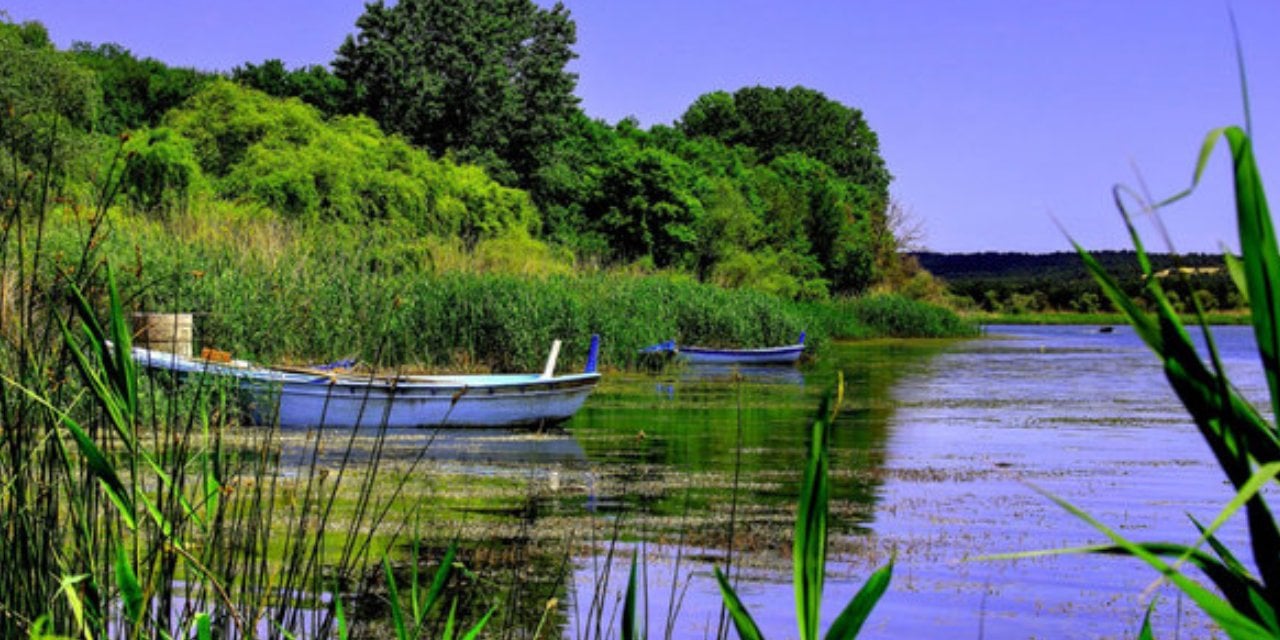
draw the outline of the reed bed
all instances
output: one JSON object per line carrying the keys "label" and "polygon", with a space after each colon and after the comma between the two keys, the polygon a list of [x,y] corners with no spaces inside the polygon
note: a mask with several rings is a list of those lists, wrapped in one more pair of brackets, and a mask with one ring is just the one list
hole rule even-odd
{"label": "reed bed", "polygon": [[[639,348],[669,339],[695,344],[758,347],[791,343],[805,330],[816,350],[828,339],[882,336],[929,337],[973,334],[973,329],[950,311],[891,294],[814,303],[799,303],[749,289],[728,290],[681,275],[590,271],[574,274],[550,267],[517,273],[461,269],[451,258],[448,269],[439,268],[440,243],[394,227],[301,227],[210,208],[163,221],[117,213],[111,215],[112,234],[101,240],[103,252],[124,262],[118,275],[122,290],[133,292],[126,304],[143,310],[195,312],[200,341],[240,357],[277,362],[319,362],[353,357],[374,366],[507,371],[538,368],[552,339],[565,340],[563,358],[568,366],[582,365],[592,333],[604,337],[603,366],[629,369],[637,365]],[[84,236],[88,221],[69,210],[59,210],[54,241],[58,255],[71,255]]]}

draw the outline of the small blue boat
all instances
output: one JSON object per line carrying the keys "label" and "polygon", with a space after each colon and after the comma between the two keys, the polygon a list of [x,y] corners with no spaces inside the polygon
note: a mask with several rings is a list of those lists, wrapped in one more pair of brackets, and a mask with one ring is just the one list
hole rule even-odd
{"label": "small blue boat", "polygon": [[693,364],[732,364],[755,365],[788,365],[796,363],[803,353],[806,334],[802,331],[796,344],[775,347],[748,349],[729,349],[694,346],[678,346],[673,340],[649,347],[642,351],[653,353],[662,352],[672,352],[682,359]]}

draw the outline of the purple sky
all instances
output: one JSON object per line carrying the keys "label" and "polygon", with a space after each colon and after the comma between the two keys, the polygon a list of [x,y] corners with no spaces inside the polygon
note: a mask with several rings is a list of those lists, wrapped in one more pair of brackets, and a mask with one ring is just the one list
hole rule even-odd
{"label": "purple sky", "polygon": [[[1211,128],[1243,121],[1226,1],[1220,0],[860,0],[568,0],[578,31],[578,94],[588,115],[611,122],[632,114],[645,126],[672,122],[702,92],[753,85],[810,87],[863,111],[895,176],[892,193],[924,225],[926,246],[938,251],[1050,251],[1070,249],[1055,219],[1083,244],[1096,250],[1129,246],[1109,193],[1112,184],[1144,182],[1157,197],[1170,194],[1188,185],[1202,136]],[[327,62],[364,7],[361,0],[0,0],[12,19],[43,21],[61,47],[77,40],[114,43],[171,64],[218,70],[275,57],[292,66]],[[1257,148],[1267,184],[1280,191],[1280,174],[1269,170],[1280,159],[1280,3],[1276,0],[1235,0],[1250,78]],[[1163,216],[1179,251],[1211,251],[1236,244],[1225,153],[1220,151],[1202,192]],[[1152,235],[1149,248],[1165,247]]]}

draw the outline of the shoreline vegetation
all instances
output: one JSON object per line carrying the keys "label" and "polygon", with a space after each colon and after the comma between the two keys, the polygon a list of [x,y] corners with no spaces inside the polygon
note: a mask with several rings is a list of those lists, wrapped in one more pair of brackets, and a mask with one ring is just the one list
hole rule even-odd
{"label": "shoreline vegetation", "polygon": [[[757,347],[791,343],[805,330],[816,353],[829,340],[973,336],[977,328],[945,308],[889,292],[800,302],[751,289],[726,289],[679,272],[567,268],[530,244],[508,239],[481,241],[470,251],[446,240],[405,237],[390,228],[332,225],[323,228],[249,220],[213,212],[180,214],[166,221],[112,211],[97,248],[107,255],[133,257],[116,274],[128,308],[196,314],[196,342],[249,360],[301,364],[353,358],[371,366],[410,370],[529,371],[540,366],[553,339],[564,340],[563,366],[581,365],[591,334],[603,336],[602,367],[632,369],[642,364],[641,348],[670,338],[697,344]],[[45,240],[56,264],[73,254],[95,221],[66,208],[53,211]]]}

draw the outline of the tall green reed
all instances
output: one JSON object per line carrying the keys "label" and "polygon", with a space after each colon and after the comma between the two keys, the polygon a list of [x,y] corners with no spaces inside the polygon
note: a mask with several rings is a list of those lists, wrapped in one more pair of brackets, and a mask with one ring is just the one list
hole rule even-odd
{"label": "tall green reed", "polygon": [[[66,204],[61,213],[76,222],[68,228],[52,222],[55,178],[33,177],[25,182],[0,181],[0,206],[5,219],[0,241],[0,479],[0,637],[63,635],[78,637],[290,637],[328,634],[344,591],[358,588],[372,558],[394,542],[398,527],[386,526],[412,468],[388,489],[367,481],[377,474],[384,432],[377,431],[357,445],[352,432],[335,473],[320,455],[333,438],[322,430],[309,435],[314,447],[288,476],[281,467],[279,433],[273,428],[240,431],[229,446],[231,431],[240,427],[235,390],[200,375],[175,388],[141,375],[131,357],[127,310],[148,294],[165,288],[167,277],[148,279],[140,261],[123,289],[103,256],[111,241],[109,212],[121,158],[105,176],[99,203],[92,210]],[[166,303],[182,309],[190,292],[176,289]],[[351,455],[356,446],[371,448],[359,462]]]}

